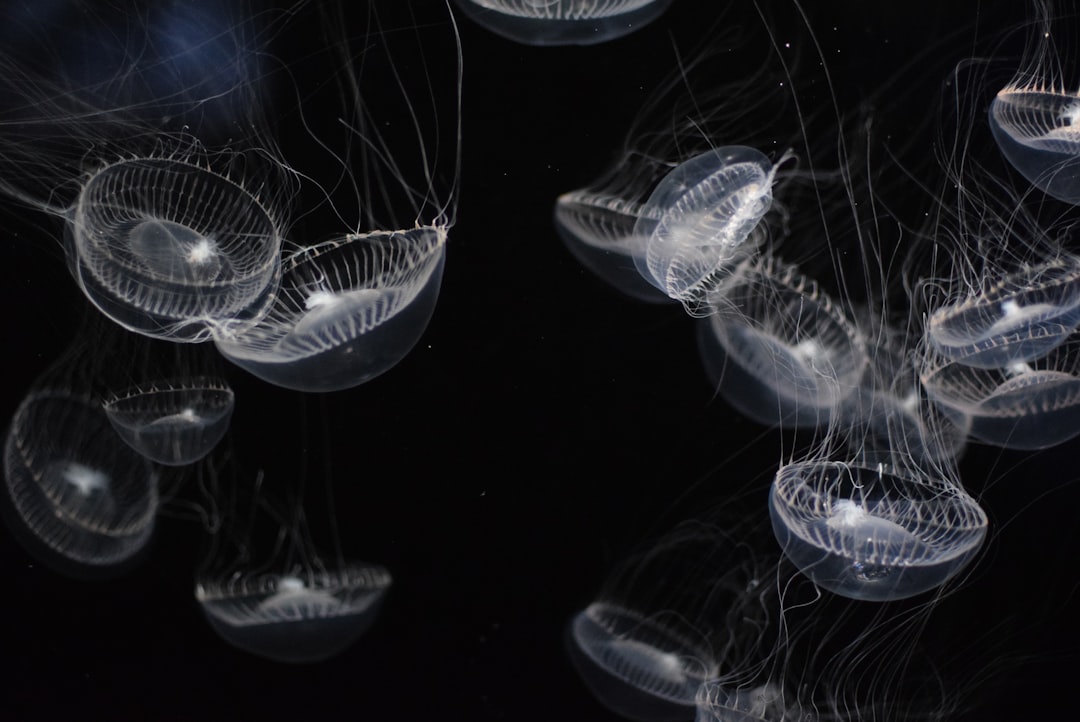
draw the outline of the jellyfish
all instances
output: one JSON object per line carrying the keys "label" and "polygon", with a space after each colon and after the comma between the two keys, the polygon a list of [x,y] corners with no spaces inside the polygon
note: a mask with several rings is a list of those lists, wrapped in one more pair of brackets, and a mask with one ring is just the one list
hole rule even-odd
{"label": "jellyfish", "polygon": [[714,301],[716,312],[699,323],[699,344],[702,360],[719,393],[740,412],[762,424],[793,428],[827,426],[844,403],[858,389],[869,362],[862,334],[845,312],[817,283],[793,266],[767,255],[738,269]]}
{"label": "jellyfish", "polygon": [[457,4],[466,15],[485,28],[515,42],[537,46],[560,45],[588,45],[600,43],[624,36],[653,21],[667,9],[672,0],[615,0],[599,3],[588,0],[458,0]]}
{"label": "jellyfish", "polygon": [[188,377],[173,381],[161,381],[148,385],[128,388],[105,402],[104,409],[112,426],[126,443],[148,459],[169,466],[187,465],[205,457],[221,439],[227,431],[234,404],[234,393],[222,379],[204,377]]}
{"label": "jellyfish", "polygon": [[[0,190],[9,199],[61,221],[68,266],[85,296],[118,325],[146,336],[186,342],[207,341],[215,325],[227,322],[232,326],[260,318],[276,294],[286,202],[293,190],[290,172],[277,155],[259,96],[261,50],[280,25],[281,15],[267,12],[239,22],[226,9],[199,5],[125,16],[123,7],[75,18],[78,6],[59,11],[57,17],[23,16],[25,35],[49,46],[63,46],[66,52],[44,58],[35,43],[14,42],[0,54],[0,94],[6,99],[0,120]],[[117,46],[116,37],[145,39],[143,44]],[[251,132],[240,138],[239,127]]]}
{"label": "jellyfish", "polygon": [[767,554],[768,543],[749,515],[742,522],[721,522],[719,517],[691,520],[679,524],[642,552],[625,558],[609,576],[600,595],[571,619],[566,642],[571,659],[582,680],[604,706],[623,717],[635,720],[692,720],[699,691],[708,680],[722,679],[733,689],[747,684],[770,656],[776,640],[773,588],[776,558]]}
{"label": "jellyfish", "polygon": [[[287,388],[316,392],[334,391],[362,385],[398,364],[419,340],[432,317],[441,284],[447,238],[454,221],[459,152],[460,123],[455,123],[453,138],[440,138],[439,106],[444,92],[456,106],[460,85],[460,65],[448,64],[445,85],[437,89],[421,84],[413,87],[398,58],[436,52],[440,42],[451,42],[447,52],[459,53],[452,23],[434,29],[445,34],[425,46],[426,37],[416,36],[414,46],[401,39],[377,44],[386,52],[357,54],[350,48],[355,40],[343,31],[354,23],[342,7],[320,18],[329,48],[325,62],[328,92],[338,92],[330,101],[341,105],[345,121],[324,129],[312,119],[304,125],[310,142],[312,156],[322,154],[338,177],[312,188],[331,231],[328,241],[292,244],[282,261],[280,288],[267,312],[254,324],[222,325],[215,330],[215,345],[227,359],[267,382]],[[415,125],[403,138],[387,138],[379,124],[397,112],[414,119]],[[443,142],[452,146],[447,193],[435,179],[444,168],[436,159]],[[382,11],[372,8],[363,42],[367,43],[384,31]],[[416,83],[434,84],[436,75],[425,67]],[[313,232],[314,222],[291,231],[297,238]],[[390,88],[395,91],[368,98],[368,88]],[[355,212],[357,219],[345,232],[341,230],[348,212]],[[346,150],[340,155],[328,148],[334,136]],[[421,104],[426,86],[432,106]],[[358,167],[364,175],[352,176]]]}
{"label": "jellyfish", "polygon": [[272,384],[304,391],[333,391],[360,385],[395,366],[417,342],[434,312],[442,276],[446,230],[434,226],[400,231],[379,231],[349,236],[300,250],[285,259],[281,289],[267,315],[257,324],[238,334],[219,334],[215,344],[226,358]]}
{"label": "jellyfish", "polygon": [[230,644],[249,653],[282,663],[311,663],[329,659],[350,646],[365,633],[374,621],[381,601],[391,582],[390,574],[381,566],[359,563],[350,564],[326,570],[296,570],[254,575],[238,574],[220,582],[207,580],[199,583],[196,590],[196,599],[215,632]]}
{"label": "jellyfish", "polygon": [[769,494],[769,510],[775,534],[787,558],[819,586],[841,596],[870,601],[888,601],[909,597],[937,588],[965,569],[972,562],[986,537],[987,515],[973,498],[946,477],[945,466],[931,467],[934,471],[913,466],[868,465],[859,460],[845,461],[812,458],[782,465],[776,475]]}
{"label": "jellyfish", "polygon": [[1080,204],[1080,128],[1076,125],[1080,115],[1080,98],[1077,93],[1066,89],[1067,78],[1063,72],[1069,64],[1057,56],[1054,37],[1067,38],[1076,28],[1058,27],[1066,18],[1051,15],[1051,4],[1036,2],[1036,19],[1030,24],[1031,38],[1025,61],[1012,80],[998,91],[990,104],[988,121],[998,148],[1011,165],[1030,183],[1052,197],[1073,205]]}

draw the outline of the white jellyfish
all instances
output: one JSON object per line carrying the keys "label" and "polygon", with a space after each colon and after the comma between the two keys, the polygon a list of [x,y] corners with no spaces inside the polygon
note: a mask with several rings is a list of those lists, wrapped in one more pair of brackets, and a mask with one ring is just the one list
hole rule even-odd
{"label": "white jellyfish", "polygon": [[[322,24],[327,50],[319,67],[327,72],[329,101],[341,106],[343,121],[324,129],[317,123],[324,118],[303,118],[307,137],[295,139],[298,148],[310,141],[310,157],[298,156],[297,168],[321,155],[334,173],[316,165],[325,186],[305,175],[332,229],[329,241],[295,244],[283,258],[279,290],[265,315],[253,324],[221,325],[215,329],[215,344],[226,358],[272,384],[304,391],[333,391],[361,385],[398,364],[418,341],[432,317],[441,284],[447,238],[455,217],[460,125],[456,117],[448,130],[454,135],[442,138],[440,119],[460,101],[460,71],[456,33],[451,21],[416,36],[414,45],[384,29],[382,11],[373,7],[366,19],[364,47],[378,37],[382,52],[356,54],[351,45],[357,41],[346,32],[353,21],[342,7],[337,15],[328,12]],[[414,79],[401,60],[436,51],[443,42],[453,62],[440,64],[441,74],[424,65]],[[404,136],[389,137],[383,126],[398,113],[413,120]],[[297,239],[314,232],[315,218],[291,229]],[[436,178],[445,170],[450,177],[445,197]],[[453,149],[448,161],[439,159],[439,149],[446,143]],[[333,137],[344,151],[330,150]],[[343,220],[354,211],[355,221]],[[437,77],[446,83],[436,88]]]}
{"label": "white jellyfish", "polygon": [[1052,197],[1071,204],[1080,204],[1080,97],[1069,86],[1077,81],[1067,75],[1068,59],[1060,56],[1054,38],[1061,38],[1068,44],[1077,27],[1066,14],[1055,15],[1052,3],[1035,2],[1036,17],[1029,27],[1030,36],[1023,63],[1010,82],[998,91],[990,104],[988,122],[1000,151],[1014,168],[1030,183]]}
{"label": "white jellyfish", "polygon": [[[258,55],[282,16],[269,12],[238,22],[225,8],[194,7],[157,13],[144,23],[117,7],[70,23],[75,4],[48,23],[36,17],[25,32],[42,43],[55,43],[62,26],[64,47],[80,50],[54,63],[41,62],[36,48],[18,42],[0,53],[0,92],[9,100],[0,119],[0,191],[9,198],[62,220],[69,267],[86,296],[104,313],[125,328],[149,336],[179,341],[208,341],[212,326],[227,321],[234,325],[261,317],[274,294],[279,275],[284,201],[292,192],[290,173],[276,155],[258,99]],[[141,46],[116,45],[116,37],[147,37]],[[102,63],[73,63],[73,57],[102,58]]]}
{"label": "white jellyfish", "polygon": [[936,588],[964,570],[975,557],[985,539],[988,522],[985,512],[969,494],[948,479],[943,466],[923,468],[879,465],[871,466],[859,460],[843,461],[813,458],[781,465],[770,490],[769,505],[774,531],[786,556],[818,585],[841,596],[874,601],[902,599]]}
{"label": "white jellyfish", "polygon": [[140,558],[154,532],[158,501],[157,475],[149,462],[117,438],[98,401],[67,389],[43,387],[30,392],[12,417],[4,448],[4,476],[12,513],[7,525],[30,552],[61,571],[74,576],[100,577],[120,573]]}
{"label": "white jellyfish", "polygon": [[458,5],[466,15],[487,29],[511,40],[530,45],[592,45],[623,36],[638,29],[659,17],[670,4],[672,0],[607,0],[601,3],[590,0],[457,0]]}
{"label": "white jellyfish", "polygon": [[148,385],[131,387],[109,398],[103,406],[110,422],[125,442],[145,457],[158,463],[171,466],[190,464],[206,456],[222,438],[227,430],[234,406],[234,393],[223,380],[209,377],[187,377],[172,381],[158,381]]}
{"label": "white jellyfish", "polygon": [[869,363],[864,337],[842,308],[817,283],[794,267],[767,254],[738,268],[724,287],[713,296],[714,312],[699,326],[699,341],[702,360],[719,393],[740,412],[760,423],[792,428],[827,426],[860,385]]}

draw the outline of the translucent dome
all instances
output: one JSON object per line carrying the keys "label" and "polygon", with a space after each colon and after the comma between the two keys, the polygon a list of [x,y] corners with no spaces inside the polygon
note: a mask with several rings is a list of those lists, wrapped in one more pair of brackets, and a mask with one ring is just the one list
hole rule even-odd
{"label": "translucent dome", "polygon": [[110,422],[125,442],[145,457],[160,464],[175,466],[190,464],[206,456],[222,438],[227,430],[234,406],[234,393],[222,380],[211,378],[188,378],[173,383],[166,382],[131,388],[108,400],[103,406]]}
{"label": "translucent dome", "polygon": [[281,288],[271,309],[259,323],[234,334],[223,331],[214,338],[223,356],[267,382],[302,391],[333,391],[360,385],[392,368],[410,351],[427,327],[437,300],[443,269],[446,229],[427,226],[404,231],[380,231],[347,237],[298,251],[284,261]]}
{"label": "translucent dome", "polygon": [[651,721],[687,719],[691,716],[697,690],[715,667],[710,653],[668,623],[617,605],[596,602],[574,616],[569,629],[571,658],[585,683],[606,707],[629,719]]}
{"label": "translucent dome", "polygon": [[643,277],[671,298],[682,301],[689,312],[696,315],[708,295],[753,249],[752,235],[759,240],[764,236],[753,232],[770,207],[775,168],[769,159],[757,150],[743,146],[725,146],[700,154],[678,165],[659,183],[644,205],[634,230],[636,236],[646,238],[644,255],[635,256],[636,266]]}
{"label": "translucent dome", "polygon": [[1071,204],[1080,204],[1080,96],[1043,87],[1019,87],[1010,85],[1000,91],[991,104],[989,115],[990,126],[995,139],[1005,157],[1031,183],[1053,197]]}
{"label": "translucent dome", "polygon": [[880,465],[874,469],[856,462],[849,463],[812,460],[783,465],[776,475],[770,491],[769,506],[774,532],[786,556],[817,585],[844,597],[875,601],[903,599],[937,587],[967,567],[985,540],[987,517],[976,501],[960,489],[928,475]]}
{"label": "translucent dome", "polygon": [[261,317],[273,297],[279,278],[281,238],[272,218],[255,197],[227,177],[184,161],[154,158],[137,158],[108,165],[92,175],[82,189],[70,216],[68,231],[73,270],[85,294],[104,313],[125,328],[144,335],[179,341],[204,341],[217,324],[237,325]]}
{"label": "translucent dome", "polygon": [[794,267],[767,257],[760,262],[740,269],[714,299],[715,313],[700,323],[699,346],[705,368],[725,400],[745,415],[763,424],[790,427],[826,426],[843,403],[859,387],[869,362],[859,330],[818,286]]}
{"label": "translucent dome", "polygon": [[340,653],[363,635],[375,620],[380,603],[391,584],[390,574],[382,567],[364,564],[349,564],[336,569],[285,574],[235,575],[219,582],[203,581],[196,588],[196,598],[214,631],[230,644],[253,654],[279,662],[306,663],[322,661]]}
{"label": "translucent dome", "polygon": [[28,549],[47,563],[76,576],[107,576],[126,567],[147,546],[154,529],[158,500],[157,477],[151,464],[117,437],[98,401],[59,390],[39,390],[26,397],[12,419],[5,446],[4,467],[6,484],[14,515],[8,524]]}
{"label": "translucent dome", "polygon": [[605,42],[628,34],[657,18],[670,4],[671,0],[564,0],[458,0],[458,5],[468,16],[487,29],[511,40],[528,45],[587,45]]}

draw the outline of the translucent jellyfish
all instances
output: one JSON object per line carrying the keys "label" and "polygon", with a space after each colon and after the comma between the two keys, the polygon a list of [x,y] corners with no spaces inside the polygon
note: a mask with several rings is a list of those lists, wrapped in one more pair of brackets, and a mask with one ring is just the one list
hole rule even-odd
{"label": "translucent jellyfish", "polygon": [[767,683],[754,688],[733,689],[719,680],[710,680],[699,689],[697,697],[697,709],[696,722],[779,722],[783,720],[800,718],[800,708],[788,709],[783,689],[775,684]]}
{"label": "translucent jellyfish", "polygon": [[776,629],[770,620],[775,557],[759,551],[770,541],[743,520],[722,526],[697,521],[680,523],[646,551],[623,560],[608,579],[600,596],[572,618],[566,635],[569,655],[583,682],[604,706],[625,718],[650,721],[692,719],[699,689],[708,679],[722,679],[736,689],[755,676],[774,648]]}
{"label": "translucent jellyfish", "polygon": [[769,426],[800,427],[827,426],[840,406],[859,387],[869,362],[862,335],[840,307],[811,279],[792,266],[767,256],[741,267],[714,300],[716,312],[700,323],[699,336],[700,355],[709,375],[726,401],[750,418]]}
{"label": "translucent jellyfish", "polygon": [[634,259],[644,257],[647,238],[635,234],[635,227],[644,209],[642,203],[622,198],[610,192],[582,189],[561,195],[557,200],[555,212],[555,226],[567,247],[582,264],[615,288],[633,298],[650,303],[666,303],[671,301],[670,297],[644,278],[637,269]]}
{"label": "translucent jellyfish", "polygon": [[[229,10],[197,4],[187,9],[169,9],[146,19],[117,7],[86,14],[77,3],[51,14],[29,14],[22,18],[25,37],[0,51],[0,95],[6,99],[0,117],[0,191],[11,199],[63,221],[67,264],[84,293],[102,312],[127,329],[153,337],[182,341],[206,341],[216,323],[238,324],[260,317],[273,297],[279,274],[284,201],[293,191],[290,172],[277,156],[258,95],[257,58],[279,15],[269,12],[244,20],[229,17]],[[64,47],[64,53],[41,53],[41,47]]]}
{"label": "translucent jellyfish", "polygon": [[60,571],[79,577],[109,576],[130,567],[145,549],[153,533],[158,503],[157,477],[151,464],[117,437],[98,401],[63,389],[39,388],[27,395],[12,417],[5,444],[4,467],[7,494],[10,499],[8,526],[29,551]]}
{"label": "translucent jellyfish", "polygon": [[909,597],[938,587],[962,571],[974,558],[985,538],[988,518],[975,500],[953,483],[916,468],[868,466],[860,462],[809,460],[782,465],[776,475],[769,496],[769,508],[776,536],[786,556],[816,584],[836,594],[855,599],[886,601]]}
{"label": "translucent jellyfish", "polygon": [[570,628],[572,660],[586,684],[605,705],[622,716],[636,720],[660,720],[685,718],[699,688],[712,672],[711,653],[696,638],[684,636],[672,628],[671,620],[650,619],[630,609],[603,603],[593,603],[573,617]]}
{"label": "translucent jellyfish", "polygon": [[237,334],[219,333],[215,343],[224,356],[260,378],[280,386],[305,391],[332,391],[359,385],[392,368],[409,352],[423,333],[434,310],[442,276],[446,230],[431,226],[402,231],[357,234],[301,250],[285,259],[282,284],[272,309],[259,323]]}
{"label": "translucent jellyfish", "polygon": [[601,3],[590,0],[458,0],[458,5],[466,15],[487,29],[513,41],[530,45],[587,45],[600,43],[629,34],[659,17],[670,4],[672,0],[607,0]]}
{"label": "translucent jellyfish", "polygon": [[212,627],[229,644],[259,656],[284,663],[308,663],[321,661],[337,655],[363,635],[375,620],[380,603],[391,582],[390,574],[380,566],[353,563],[329,570],[312,570],[278,574],[237,574],[219,582],[201,581],[196,590],[196,598]]}
{"label": "translucent jellyfish", "polygon": [[936,308],[927,320],[926,337],[936,351],[946,358],[969,366],[990,369],[1031,361],[1045,355],[1072,335],[1080,323],[1080,259],[1071,254],[1064,254],[997,278],[990,278],[988,287]]}
{"label": "translucent jellyfish", "polygon": [[215,324],[235,324],[262,317],[273,298],[280,273],[281,237],[273,218],[253,194],[231,179],[185,160],[149,157],[121,161],[98,169],[84,185],[70,214],[70,240],[77,280],[90,300],[108,316],[130,330],[150,336],[181,340],[206,340]]}
{"label": "translucent jellyfish", "polygon": [[227,430],[234,406],[234,393],[221,379],[189,377],[175,382],[163,382],[130,388],[106,401],[104,407],[110,423],[127,444],[151,461],[171,466],[186,465],[204,458],[222,438]]}
{"label": "translucent jellyfish", "polygon": [[1080,434],[1080,338],[1074,337],[1033,362],[1018,362],[999,368],[978,368],[930,354],[923,362],[922,381],[931,399],[949,413],[970,418],[970,435],[981,441],[998,446],[1017,449],[1043,449],[1059,444]]}
{"label": "translucent jellyfish", "polygon": [[725,146],[703,153],[677,166],[658,185],[644,205],[634,231],[635,236],[646,238],[644,255],[635,256],[635,263],[642,276],[670,297],[681,301],[693,315],[707,302],[707,297],[755,247],[751,237],[761,240],[763,236],[754,230],[771,206],[776,166],[758,150],[743,146]]}

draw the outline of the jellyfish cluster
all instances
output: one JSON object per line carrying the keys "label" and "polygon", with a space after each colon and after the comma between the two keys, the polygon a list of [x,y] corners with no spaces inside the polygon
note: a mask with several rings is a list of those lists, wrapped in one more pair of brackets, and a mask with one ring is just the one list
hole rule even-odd
{"label": "jellyfish cluster", "polygon": [[[720,16],[705,45],[672,57],[673,74],[645,97],[611,166],[592,182],[557,196],[545,235],[636,312],[692,326],[698,357],[685,367],[706,381],[710,412],[775,444],[764,477],[701,481],[709,507],[618,558],[600,588],[563,625],[563,661],[597,703],[621,718],[644,721],[759,722],[946,718],[963,705],[962,695],[925,691],[956,671],[912,662],[941,605],[977,573],[998,512],[984,500],[985,482],[960,472],[966,456],[1046,450],[1080,435],[1080,128],[1080,103],[1049,40],[1061,21],[1049,0],[1036,0],[1021,64],[977,43],[947,68],[942,46],[928,49],[943,97],[917,130],[934,133],[933,152],[898,141],[894,85],[849,98],[801,0],[755,0],[749,29]],[[337,524],[359,528],[385,508],[335,510],[333,460],[372,444],[372,429],[389,430],[398,456],[424,455],[436,430],[407,416],[369,413],[365,393],[388,393],[383,375],[404,375],[437,310],[470,152],[466,141],[469,33],[491,33],[506,53],[592,53],[594,45],[660,38],[672,0],[444,0],[432,22],[418,20],[421,2],[192,3],[188,9],[131,0],[99,11],[11,12],[23,40],[0,46],[0,198],[42,227],[83,314],[67,350],[30,383],[5,427],[0,513],[10,533],[35,561],[76,580],[115,580],[152,558],[160,524],[177,522],[198,535],[204,553],[192,572],[190,608],[219,645],[277,664],[320,664],[361,646],[403,574],[347,555]],[[349,408],[349,449],[334,446],[323,413],[333,402]],[[448,487],[478,475],[476,457],[444,459]],[[367,468],[355,486],[411,483]],[[272,415],[244,409],[262,395],[279,400]],[[530,417],[537,449],[546,448],[549,425]],[[468,436],[471,409],[461,409],[454,444]],[[522,313],[516,299],[497,297],[492,311]],[[897,73],[896,86],[925,71],[913,62]],[[292,467],[272,456],[288,433]],[[246,426],[259,440],[245,449],[234,432]],[[786,39],[792,28],[811,40],[795,51]],[[964,682],[984,681],[983,669],[961,669]],[[62,36],[67,52],[37,53]],[[425,369],[452,384],[452,367]],[[487,458],[496,442],[471,439]],[[324,41],[297,52],[297,37]],[[468,393],[496,396],[496,383]]]}
{"label": "jellyfish cluster", "polygon": [[[582,265],[627,297],[651,303],[679,302],[697,324],[700,358],[715,392],[735,414],[781,433],[782,458],[761,506],[766,508],[780,553],[772,584],[787,585],[796,573],[820,591],[856,605],[888,605],[929,594],[940,600],[970,573],[991,528],[978,489],[961,478],[959,459],[987,447],[1038,451],[1080,435],[1076,388],[1080,277],[1072,232],[1078,220],[1076,95],[1048,70],[1045,51],[1003,87],[991,85],[997,58],[958,66],[937,128],[945,148],[931,168],[938,180],[908,183],[908,193],[924,199],[921,216],[908,221],[892,210],[894,188],[866,170],[878,139],[860,107],[826,109],[830,123],[803,116],[786,137],[780,102],[758,124],[744,123],[735,134],[724,119],[754,112],[745,81],[693,97],[693,63],[646,104],[669,130],[674,116],[677,142],[663,147],[654,141],[666,128],[633,126],[618,164],[591,184],[558,197],[553,218],[560,238]],[[838,719],[862,719],[867,712],[816,699],[813,683],[796,690],[785,675],[724,679],[747,662],[700,650],[733,642],[701,631],[689,642],[640,594],[635,606],[611,613],[603,596],[572,621],[573,642],[592,665],[580,675],[602,703],[629,719],[756,720],[804,719],[811,705]],[[1055,31],[1048,7],[1041,4],[1029,30],[1037,45]],[[800,107],[800,77],[775,47],[793,105]],[[798,639],[778,638],[767,657],[788,664]],[[882,231],[882,219],[905,229],[906,249]],[[688,617],[706,628],[718,620],[698,611]],[[786,627],[784,605],[773,599],[778,626]],[[854,266],[828,257],[855,254]],[[899,151],[885,161],[903,169]]]}

